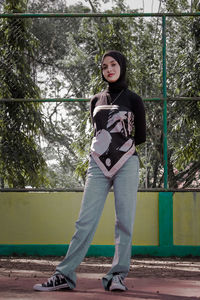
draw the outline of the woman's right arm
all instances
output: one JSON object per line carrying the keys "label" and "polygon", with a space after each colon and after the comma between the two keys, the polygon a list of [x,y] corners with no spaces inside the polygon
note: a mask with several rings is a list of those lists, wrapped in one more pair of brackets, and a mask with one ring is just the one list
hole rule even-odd
{"label": "woman's right arm", "polygon": [[95,106],[96,103],[98,99],[96,95],[95,96],[94,95],[90,101],[90,115],[92,124],[94,124],[93,119],[93,113]]}

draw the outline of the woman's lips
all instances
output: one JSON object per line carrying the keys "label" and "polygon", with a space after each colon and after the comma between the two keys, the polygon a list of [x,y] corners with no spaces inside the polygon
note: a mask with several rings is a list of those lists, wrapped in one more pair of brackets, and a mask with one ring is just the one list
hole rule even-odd
{"label": "woman's lips", "polygon": [[110,73],[109,75],[108,73],[108,77],[110,77],[114,76],[114,73]]}

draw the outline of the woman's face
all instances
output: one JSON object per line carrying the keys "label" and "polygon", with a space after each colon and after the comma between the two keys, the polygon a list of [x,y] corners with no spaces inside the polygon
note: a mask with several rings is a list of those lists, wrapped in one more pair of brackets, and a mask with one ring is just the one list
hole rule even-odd
{"label": "woman's face", "polygon": [[102,72],[104,77],[107,81],[111,83],[115,82],[119,79],[120,75],[120,66],[116,60],[112,57],[110,56],[106,56],[103,61],[102,66]]}

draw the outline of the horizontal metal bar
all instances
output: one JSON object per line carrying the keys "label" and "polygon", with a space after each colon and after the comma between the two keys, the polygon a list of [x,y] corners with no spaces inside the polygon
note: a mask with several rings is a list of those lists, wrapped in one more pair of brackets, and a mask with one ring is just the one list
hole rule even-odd
{"label": "horizontal metal bar", "polygon": [[[31,98],[27,99],[21,98],[12,98],[8,99],[6,98],[2,98],[1,100],[0,98],[0,102],[88,102],[91,100],[87,98],[49,98],[35,99]],[[200,97],[169,97],[165,98],[161,97],[162,98],[143,98],[144,101],[165,101],[163,100],[172,101],[200,101]]]}
{"label": "horizontal metal bar", "polygon": [[200,16],[200,12],[195,12],[193,13],[36,13],[38,14],[30,13],[6,13],[0,14],[0,18],[41,18],[48,17],[53,18],[51,17],[58,18],[64,18],[68,17],[72,18],[77,17],[164,17],[162,16],[171,17],[182,17],[187,16],[185,17],[192,16]]}
{"label": "horizontal metal bar", "polygon": [[6,99],[2,98],[1,100],[0,98],[0,103],[1,101],[4,102],[86,102],[90,101],[90,99],[82,98],[75,99],[71,98],[50,98],[38,99],[28,98],[30,99],[17,98],[13,99],[15,98]]}
{"label": "horizontal metal bar", "polygon": [[200,101],[200,97],[167,97],[167,101]]}
{"label": "horizontal metal bar", "polygon": [[[79,187],[76,188],[67,188],[69,189],[61,188],[54,189],[36,188],[13,188],[0,188],[0,192],[83,192],[85,188]],[[179,189],[167,188],[168,189],[162,188],[144,188],[146,189],[141,188],[143,189],[138,189],[138,192],[200,192],[200,188],[183,188]],[[109,190],[112,192],[113,190],[114,189]]]}

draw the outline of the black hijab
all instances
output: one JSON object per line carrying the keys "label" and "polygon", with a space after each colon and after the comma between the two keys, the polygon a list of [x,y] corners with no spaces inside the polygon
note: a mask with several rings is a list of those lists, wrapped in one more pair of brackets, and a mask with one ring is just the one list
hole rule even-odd
{"label": "black hijab", "polygon": [[126,59],[124,55],[120,52],[115,50],[111,50],[109,51],[108,51],[103,55],[101,63],[102,64],[104,59],[106,56],[110,56],[114,58],[118,63],[120,66],[120,75],[119,79],[115,82],[111,83],[106,80],[102,72],[102,77],[104,81],[108,82],[109,88],[108,86],[108,91],[114,93],[119,92],[123,89],[126,89],[128,86],[126,78]]}

